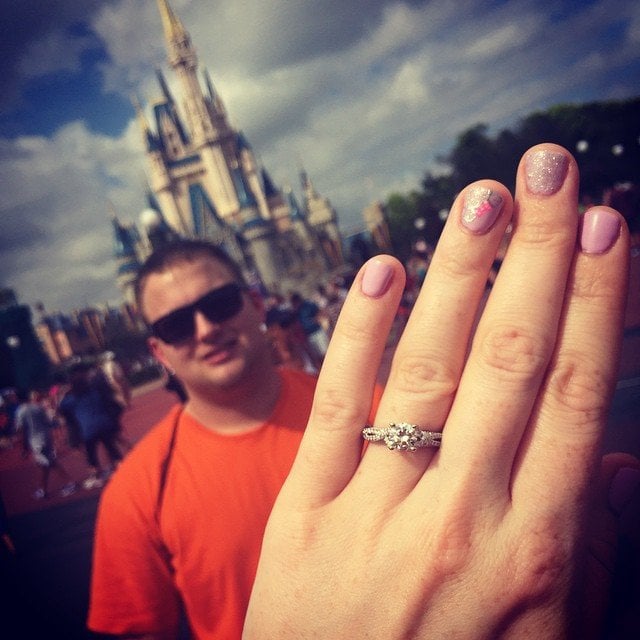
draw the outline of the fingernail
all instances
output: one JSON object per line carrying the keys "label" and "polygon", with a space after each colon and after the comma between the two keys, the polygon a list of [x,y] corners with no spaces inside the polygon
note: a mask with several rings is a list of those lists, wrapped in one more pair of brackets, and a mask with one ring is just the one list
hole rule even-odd
{"label": "fingernail", "polygon": [[369,297],[376,298],[384,294],[393,276],[393,269],[388,265],[380,260],[374,259],[366,265],[362,280],[361,289],[363,293]]}
{"label": "fingernail", "polygon": [[464,205],[462,213],[462,223],[466,228],[475,233],[483,233],[489,230],[496,220],[500,213],[503,203],[503,198],[499,194],[494,192],[487,188],[479,187],[468,189],[464,197]]}
{"label": "fingernail", "polygon": [[609,496],[608,494],[610,508],[618,515],[622,514],[626,507],[632,500],[640,484],[640,470],[635,468],[622,468],[616,474],[613,479],[609,488]]}
{"label": "fingernail", "polygon": [[620,221],[617,215],[607,209],[601,208],[591,208],[583,216],[580,240],[582,251],[588,254],[600,254],[605,252],[613,245],[619,234],[620,230]]}
{"label": "fingernail", "polygon": [[527,187],[530,193],[537,195],[551,195],[557,192],[564,182],[567,172],[569,163],[567,156],[561,153],[556,153],[544,150],[531,151],[525,158],[525,172]]}

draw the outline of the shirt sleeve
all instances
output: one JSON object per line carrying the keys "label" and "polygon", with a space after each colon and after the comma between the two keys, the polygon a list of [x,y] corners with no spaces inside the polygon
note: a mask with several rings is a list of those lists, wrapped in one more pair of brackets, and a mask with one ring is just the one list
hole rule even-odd
{"label": "shirt sleeve", "polygon": [[173,580],[169,554],[161,540],[157,525],[153,516],[153,501],[145,484],[140,478],[127,478],[127,474],[120,475],[121,468],[103,492],[96,524],[88,625],[95,632],[124,635],[165,634],[175,637],[179,625],[180,599]]}

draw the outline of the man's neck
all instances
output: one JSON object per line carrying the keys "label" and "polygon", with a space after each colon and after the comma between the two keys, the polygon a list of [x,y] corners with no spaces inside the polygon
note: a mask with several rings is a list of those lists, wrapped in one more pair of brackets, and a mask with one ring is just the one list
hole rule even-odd
{"label": "man's neck", "polygon": [[230,434],[246,432],[260,427],[271,415],[275,407],[280,394],[282,383],[281,377],[274,368],[273,372],[264,371],[260,378],[249,384],[246,380],[241,384],[229,387],[210,390],[196,389],[189,389],[189,399],[185,407],[186,411],[204,426],[218,432]]}

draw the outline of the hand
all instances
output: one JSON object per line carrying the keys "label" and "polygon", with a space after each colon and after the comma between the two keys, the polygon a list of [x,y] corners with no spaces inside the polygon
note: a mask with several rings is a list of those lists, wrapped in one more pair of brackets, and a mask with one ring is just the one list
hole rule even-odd
{"label": "hand", "polygon": [[[607,207],[593,207],[581,223],[577,214],[578,168],[568,151],[548,143],[529,150],[518,167],[515,205],[506,187],[487,179],[470,185],[457,197],[397,351],[374,424],[382,428],[393,422],[409,422],[443,434],[441,448],[422,448],[413,452],[390,451],[381,443],[370,443],[361,456],[361,431],[370,409],[377,370],[404,284],[403,265],[387,255],[371,259],[360,271],[346,301],[323,366],[309,423],[293,468],[274,507],[268,526],[245,626],[245,638],[469,638],[586,637],[598,630],[580,628],[583,604],[593,596],[585,590],[590,512],[598,500],[599,450],[615,380],[622,332],[628,262],[628,234],[622,217]],[[498,246],[510,220],[514,230],[504,261],[476,329],[475,318]]]}

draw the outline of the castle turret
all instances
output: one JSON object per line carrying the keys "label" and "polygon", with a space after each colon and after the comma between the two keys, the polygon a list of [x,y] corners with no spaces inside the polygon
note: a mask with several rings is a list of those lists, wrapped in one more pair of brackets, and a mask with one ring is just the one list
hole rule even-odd
{"label": "castle turret", "polygon": [[341,238],[337,222],[337,214],[328,199],[321,196],[316,190],[304,167],[300,173],[301,182],[305,200],[306,218],[308,223],[314,231],[330,267],[336,267],[343,263],[344,259]]}
{"label": "castle turret", "polygon": [[118,219],[116,215],[112,213],[112,223],[114,235],[114,256],[117,262],[117,283],[123,294],[125,301],[129,303],[133,303],[135,298],[133,286],[137,272],[140,266],[136,249],[139,242],[140,238],[135,227],[123,225]]}
{"label": "castle turret", "polygon": [[290,216],[293,228],[297,235],[305,252],[310,254],[314,249],[314,240],[306,219],[302,211],[292,190],[288,188],[287,196],[290,212]]}
{"label": "castle turret", "polygon": [[243,236],[249,242],[255,265],[261,276],[263,283],[269,288],[273,288],[279,280],[279,273],[274,254],[274,229],[272,223],[263,219],[259,214],[257,202],[242,172],[239,168],[234,171],[234,179],[241,206],[240,215]]}
{"label": "castle turret", "polygon": [[145,144],[146,153],[149,165],[149,175],[150,185],[157,197],[167,222],[175,232],[181,235],[188,235],[189,228],[176,202],[174,194],[173,183],[164,156],[164,145],[161,138],[152,132],[139,102],[134,97],[133,102],[135,108]]}
{"label": "castle turret", "polygon": [[[218,214],[224,218],[232,217],[238,211],[238,199],[233,187],[233,181],[230,175],[223,145],[227,127],[223,118],[224,130],[215,129],[208,107],[197,77],[197,56],[188,33],[169,5],[166,0],[158,0],[158,6],[161,14],[168,51],[168,61],[175,71],[182,88],[185,112],[194,147],[199,153],[201,159],[207,170],[203,179],[212,196]],[[232,149],[226,148],[227,154]]]}
{"label": "castle turret", "polygon": [[253,152],[249,144],[243,134],[240,131],[237,135],[237,146],[240,156],[240,160],[241,166],[249,187],[255,198],[260,215],[266,220],[271,219],[272,215],[264,192],[263,187]]}

